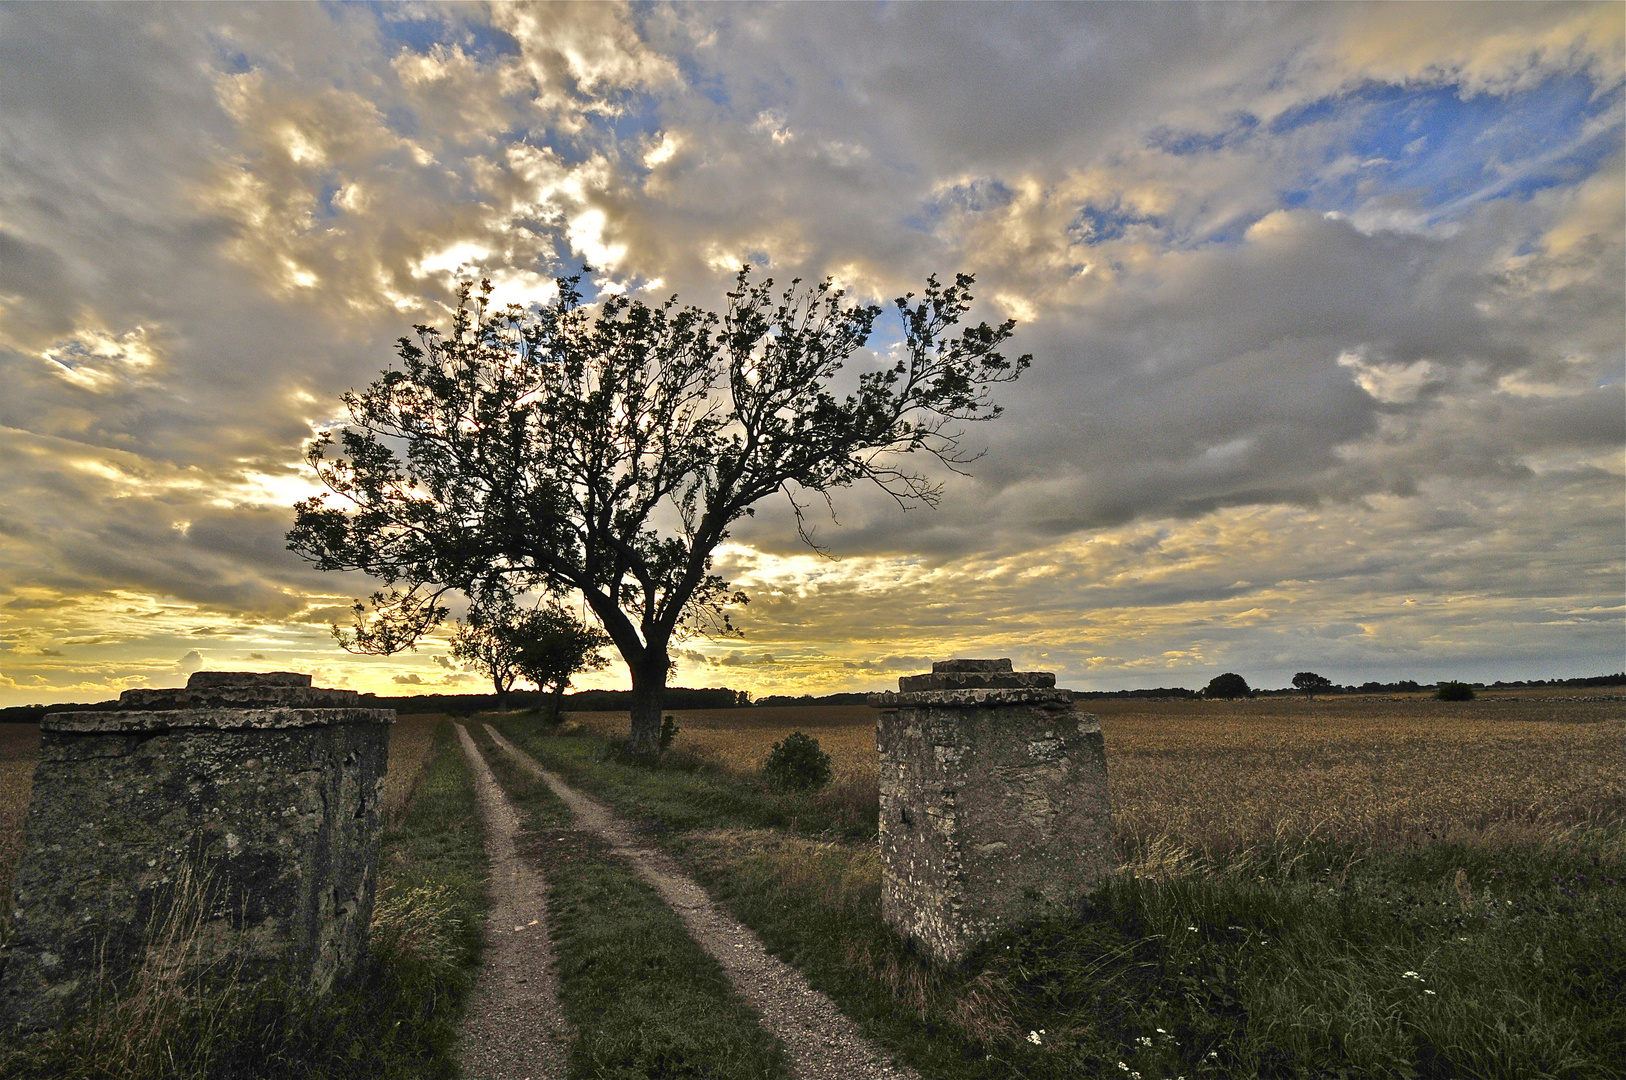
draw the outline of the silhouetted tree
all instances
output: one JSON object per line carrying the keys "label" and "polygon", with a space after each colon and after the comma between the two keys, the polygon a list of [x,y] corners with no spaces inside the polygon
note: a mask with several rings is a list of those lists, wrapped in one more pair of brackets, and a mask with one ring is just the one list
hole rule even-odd
{"label": "silhouetted tree", "polygon": [[561,280],[556,300],[539,309],[490,311],[488,282],[476,297],[465,284],[448,334],[421,325],[397,347],[401,363],[361,392],[347,393],[348,426],[313,439],[306,456],[341,506],[322,495],[299,503],[288,547],[327,570],[358,570],[385,582],[342,642],[352,649],[384,654],[408,647],[445,616],[444,594],[459,590],[480,604],[529,590],[582,595],[628,665],[632,686],[630,753],[655,757],[671,641],[685,633],[733,633],[730,612],[746,599],[712,570],[712,552],[759,500],[780,491],[789,498],[805,540],[802,491],[820,495],[860,481],[874,482],[901,502],[934,504],[941,490],[904,466],[900,456],[922,450],[953,466],[964,462],[956,424],[997,416],[990,387],[1016,378],[1031,358],[1006,359],[1000,351],[1015,322],[954,329],[972,301],[968,274],[945,286],[929,277],[922,296],[897,299],[903,334],[891,363],[859,375],[852,393],[838,398],[831,385],[842,364],[867,343],[881,308],[847,304],[830,282],[774,294],[772,281],[752,284],[743,269],[721,315],[669,301],[654,307],[620,296],[605,298],[594,315],[583,305],[578,276]]}
{"label": "silhouetted tree", "polygon": [[1297,673],[1292,678],[1292,685],[1307,696],[1313,697],[1315,693],[1327,691],[1332,688],[1333,684],[1331,680],[1316,673],[1306,671]]}
{"label": "silhouetted tree", "polygon": [[1249,697],[1253,692],[1243,677],[1234,673],[1224,673],[1212,679],[1203,692],[1204,697],[1230,699]]}
{"label": "silhouetted tree", "polygon": [[603,668],[610,660],[601,650],[611,643],[609,637],[596,627],[585,625],[559,606],[551,603],[526,614],[522,629],[519,662],[521,673],[541,690],[552,689],[551,718],[557,723],[562,697],[575,673]]}
{"label": "silhouetted tree", "polygon": [[471,610],[467,620],[459,623],[450,640],[452,658],[479,670],[492,680],[499,712],[505,707],[507,695],[520,675],[520,641],[514,623],[517,613],[510,605],[494,605],[494,610],[477,608]]}

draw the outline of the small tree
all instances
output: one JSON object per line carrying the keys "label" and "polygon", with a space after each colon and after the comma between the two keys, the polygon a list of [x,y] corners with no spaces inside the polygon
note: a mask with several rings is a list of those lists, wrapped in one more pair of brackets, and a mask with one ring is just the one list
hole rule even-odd
{"label": "small tree", "polygon": [[472,608],[467,619],[459,623],[450,640],[452,657],[481,671],[491,679],[497,699],[497,709],[501,712],[505,708],[507,696],[516,680],[521,677],[521,650],[523,642],[518,625],[518,612],[510,605],[495,605]]}
{"label": "small tree", "polygon": [[1243,677],[1235,673],[1224,673],[1212,679],[1203,692],[1204,698],[1214,698],[1233,699],[1250,697],[1253,692]]}
{"label": "small tree", "polygon": [[328,493],[298,503],[288,547],[326,570],[360,570],[385,584],[340,642],[355,650],[382,654],[409,647],[447,615],[442,599],[451,590],[476,599],[532,591],[583,597],[628,665],[632,685],[630,753],[655,758],[672,641],[688,633],[734,633],[730,612],[746,598],[712,570],[712,555],[735,522],[775,492],[787,495],[805,540],[803,492],[823,497],[855,482],[873,482],[903,504],[935,504],[941,489],[905,467],[902,456],[921,450],[954,467],[964,462],[957,423],[994,418],[991,387],[1015,379],[1031,360],[1001,354],[1015,321],[954,329],[972,302],[969,274],[946,286],[929,277],[922,296],[896,299],[902,334],[894,351],[839,398],[831,386],[841,368],[868,340],[881,308],[848,304],[830,281],[776,295],[771,281],[752,284],[742,269],[723,313],[611,296],[590,315],[574,277],[561,280],[556,300],[540,309],[489,311],[490,286],[464,286],[448,334],[424,325],[399,342],[400,363],[362,391],[344,395],[350,421],[337,435],[325,431],[308,446],[307,458],[340,506],[327,505]]}
{"label": "small tree", "polygon": [[522,675],[542,690],[552,688],[551,719],[557,723],[562,698],[574,674],[584,671],[597,670],[608,664],[609,659],[602,651],[611,641],[599,628],[585,625],[558,605],[549,604],[528,613],[523,622],[518,664]]}
{"label": "small tree", "polygon": [[1332,680],[1315,673],[1306,671],[1295,674],[1292,679],[1292,685],[1307,696],[1312,697],[1318,692],[1325,692],[1333,686]]}
{"label": "small tree", "polygon": [[1469,684],[1458,681],[1441,681],[1437,687],[1435,697],[1443,701],[1463,701],[1472,700],[1476,697],[1474,688]]}
{"label": "small tree", "polygon": [[828,783],[832,775],[832,765],[830,755],[822,749],[817,739],[796,730],[781,741],[775,742],[763,768],[763,776],[770,786],[783,790],[802,791],[821,788]]}
{"label": "small tree", "polygon": [[574,673],[600,668],[609,661],[600,651],[609,641],[602,631],[584,625],[554,603],[523,611],[504,596],[472,608],[466,621],[460,622],[450,641],[453,658],[478,668],[492,679],[499,711],[505,709],[507,695],[519,678],[532,682],[541,690],[553,687],[555,719],[560,699]]}

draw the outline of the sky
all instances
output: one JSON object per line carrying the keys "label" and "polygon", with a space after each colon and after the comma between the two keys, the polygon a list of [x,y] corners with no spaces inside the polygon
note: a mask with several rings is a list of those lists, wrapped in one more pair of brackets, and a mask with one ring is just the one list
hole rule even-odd
{"label": "sky", "polygon": [[[765,502],[718,553],[718,568],[749,594],[741,639],[682,641],[673,683],[773,694],[879,689],[950,656],[1007,656],[1079,690],[1201,685],[1225,670],[1268,688],[1310,669],[1341,683],[1570,677],[1626,669],[1626,32],[1621,4],[881,4],[581,5],[0,3],[0,705],[105,699],[131,687],[179,685],[192,670],[300,670],[326,685],[389,693],[484,689],[437,638],[399,657],[351,657],[328,630],[376,582],[317,571],[284,548],[294,502],[318,490],[301,446],[341,417],[339,395],[376,379],[413,323],[445,323],[459,278],[490,277],[502,302],[546,303],[558,277],[590,264],[590,292],[716,307],[742,262],[778,279],[833,277],[852,297],[884,303],[937,275],[976,274],[974,319],[1017,319],[1015,346],[1034,366],[998,396],[1004,416],[966,431],[971,475],[944,474],[941,506],[904,511],[875,490],[841,490],[810,551],[784,503]],[[576,684],[626,686],[619,663]]]}

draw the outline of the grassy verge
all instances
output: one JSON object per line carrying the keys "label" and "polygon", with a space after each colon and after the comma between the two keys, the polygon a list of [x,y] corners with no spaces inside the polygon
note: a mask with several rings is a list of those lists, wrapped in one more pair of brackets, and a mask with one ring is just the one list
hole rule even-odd
{"label": "grassy verge", "polygon": [[589,734],[558,734],[535,714],[506,714],[496,724],[508,739],[537,756],[573,783],[579,784],[644,830],[656,835],[710,828],[777,828],[808,835],[824,835],[873,840],[877,831],[878,806],[873,786],[854,785],[813,793],[775,792],[756,779],[731,773],[698,758],[678,753],[667,754],[658,771],[616,761],[616,742]]}
{"label": "grassy verge", "polygon": [[372,937],[372,956],[348,982],[322,998],[271,984],[252,989],[220,988],[175,978],[172,970],[139,977],[125,995],[102,1003],[69,1028],[20,1041],[0,1055],[0,1076],[23,1078],[298,1078],[450,1078],[457,1074],[450,1057],[461,1007],[479,957],[486,877],[482,839],[471,779],[449,723],[437,732],[434,753],[415,797],[382,841],[379,890]]}
{"label": "grassy verge", "polygon": [[1077,917],[1024,928],[989,944],[956,971],[926,965],[880,921],[879,866],[873,847],[762,829],[762,809],[706,773],[632,772],[580,739],[553,739],[514,721],[507,725],[542,759],[623,811],[667,829],[666,844],[778,955],[797,966],[870,1032],[931,1077],[1326,1077],[1615,1077],[1626,1054],[1626,834],[1618,827],[1572,831],[1543,843],[1474,847],[1441,843],[1389,851],[1282,838],[1208,862],[1163,857],[1153,848],[1125,854],[1132,868],[1080,906]]}
{"label": "grassy verge", "polygon": [[512,763],[477,726],[470,726],[496,775],[527,824],[526,853],[535,859],[549,882],[549,919],[556,949],[562,1006],[576,1033],[570,1056],[573,1076],[609,1079],[702,1077],[724,1080],[770,1080],[788,1075],[781,1051],[733,989],[723,971],[688,935],[678,919],[653,891],[599,841],[569,827],[570,813],[542,782]]}

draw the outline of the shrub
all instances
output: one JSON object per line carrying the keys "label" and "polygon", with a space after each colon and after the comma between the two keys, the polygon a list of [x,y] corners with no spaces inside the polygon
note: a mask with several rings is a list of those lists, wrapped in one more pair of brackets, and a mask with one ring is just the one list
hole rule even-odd
{"label": "shrub", "polygon": [[673,744],[680,729],[673,715],[667,714],[662,717],[658,739],[659,751],[663,754],[667,752]]}
{"label": "shrub", "polygon": [[1438,684],[1435,696],[1438,700],[1447,701],[1466,701],[1475,699],[1475,691],[1469,684],[1457,681],[1443,681]]}
{"label": "shrub", "polygon": [[1203,692],[1204,697],[1230,699],[1251,697],[1253,692],[1243,677],[1235,673],[1225,673],[1213,678]]}
{"label": "shrub", "polygon": [[831,780],[831,756],[821,749],[818,740],[797,730],[774,744],[763,768],[764,779],[773,787],[786,790],[805,790],[821,788]]}

